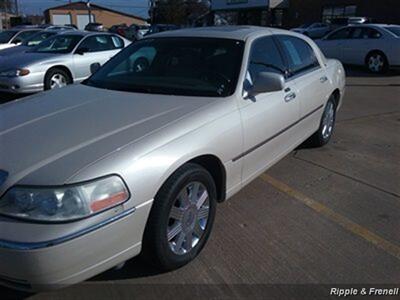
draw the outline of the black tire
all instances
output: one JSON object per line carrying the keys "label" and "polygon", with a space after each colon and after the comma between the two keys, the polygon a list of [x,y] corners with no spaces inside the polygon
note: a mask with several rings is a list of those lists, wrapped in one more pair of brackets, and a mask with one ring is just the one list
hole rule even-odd
{"label": "black tire", "polygon": [[368,54],[365,60],[365,65],[369,72],[377,74],[382,74],[386,73],[389,69],[389,64],[388,60],[386,56],[383,52],[379,51],[373,51]]}
{"label": "black tire", "polygon": [[[321,147],[327,144],[330,140],[333,134],[335,122],[336,120],[336,106],[337,108],[336,102],[333,95],[332,95],[327,102],[327,104],[325,105],[323,114],[321,119],[319,128],[318,129],[305,143],[313,147]],[[328,111],[332,108],[333,108],[333,121],[331,130],[329,130],[329,135],[326,134],[326,126],[323,121],[327,118]]]}
{"label": "black tire", "polygon": [[[155,198],[145,230],[143,241],[143,249],[142,254],[145,259],[159,269],[163,271],[167,271],[176,269],[192,261],[200,252],[206,243],[210,235],[215,217],[217,201],[216,187],[212,177],[207,170],[197,164],[189,163],[183,166],[174,173],[163,185],[157,194]],[[168,226],[170,226],[170,212],[179,194],[186,186],[193,182],[199,182],[207,189],[208,195],[208,205],[209,209],[207,222],[202,236],[191,250],[184,254],[176,254],[173,250],[169,243],[167,235]]]}
{"label": "black tire", "polygon": [[48,70],[45,76],[44,83],[44,89],[46,90],[50,90],[52,89],[52,85],[51,81],[53,77],[57,75],[57,74],[61,76],[66,79],[66,84],[68,85],[72,83],[72,79],[70,75],[70,74],[62,69],[56,68],[55,68]]}

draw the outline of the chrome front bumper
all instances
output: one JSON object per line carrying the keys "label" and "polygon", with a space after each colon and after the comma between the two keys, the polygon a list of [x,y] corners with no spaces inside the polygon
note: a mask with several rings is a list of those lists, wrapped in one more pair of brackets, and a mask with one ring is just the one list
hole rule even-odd
{"label": "chrome front bumper", "polygon": [[39,92],[44,90],[44,74],[40,73],[33,73],[35,74],[30,74],[26,76],[20,77],[0,77],[0,91],[5,92],[12,93],[16,94],[31,93]]}
{"label": "chrome front bumper", "polygon": [[151,206],[152,201],[138,207],[130,209],[112,218],[78,232],[55,239],[46,241],[25,243],[5,240],[0,240],[0,284],[12,288],[27,291],[40,291],[60,288],[83,281],[117,265],[139,254],[141,250],[141,243],[144,229]]}

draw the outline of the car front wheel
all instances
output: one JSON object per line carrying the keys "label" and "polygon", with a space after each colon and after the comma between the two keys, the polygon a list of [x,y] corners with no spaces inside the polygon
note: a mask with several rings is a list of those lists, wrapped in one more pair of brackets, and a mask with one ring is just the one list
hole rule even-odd
{"label": "car front wheel", "polygon": [[145,231],[143,245],[143,254],[152,263],[162,270],[172,270],[180,267],[186,264],[192,260],[198,255],[208,239],[213,225],[216,209],[216,188],[212,177],[209,172],[199,165],[189,163],[177,170],[164,184],[156,195]]}
{"label": "car front wheel", "polygon": [[65,87],[70,84],[72,83],[72,79],[68,73],[61,69],[60,69],[55,68],[48,71],[45,77],[44,88],[45,90],[49,90],[61,88]]}

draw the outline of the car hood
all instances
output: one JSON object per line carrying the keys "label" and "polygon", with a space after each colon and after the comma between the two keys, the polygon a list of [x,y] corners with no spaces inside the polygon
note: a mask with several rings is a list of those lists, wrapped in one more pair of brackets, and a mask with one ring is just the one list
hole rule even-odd
{"label": "car hood", "polygon": [[23,52],[12,56],[10,59],[10,57],[0,56],[0,70],[14,69],[27,67],[34,64],[43,63],[57,63],[57,61],[62,61],[66,54],[57,54],[39,53],[27,52]]}
{"label": "car hood", "polygon": [[297,32],[301,33],[306,31],[308,29],[302,28],[294,28],[290,30],[296,32]]}
{"label": "car hood", "polygon": [[15,47],[14,47],[6,49],[0,51],[0,56],[5,56],[9,57],[11,55],[15,55],[21,53],[23,53],[30,50],[31,48],[27,46],[21,46],[23,45]]}
{"label": "car hood", "polygon": [[190,114],[215,100],[216,98],[189,97],[141,94],[104,90],[82,85],[76,85],[62,89],[44,93],[0,106],[0,169],[9,173],[6,183],[0,186],[0,193],[4,192],[6,188],[16,184],[57,185],[63,184],[73,175],[86,166],[116,151],[121,148],[155,132],[173,122]]}
{"label": "car hood", "polygon": [[9,48],[14,47],[16,46],[13,44],[3,43],[2,45],[0,42],[0,50]]}

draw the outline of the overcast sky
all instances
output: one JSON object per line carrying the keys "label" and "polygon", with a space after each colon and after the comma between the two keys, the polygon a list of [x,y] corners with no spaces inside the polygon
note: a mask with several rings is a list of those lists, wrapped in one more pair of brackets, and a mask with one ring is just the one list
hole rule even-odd
{"label": "overcast sky", "polygon": [[[123,11],[129,13],[135,14],[140,16],[147,17],[148,13],[148,0],[91,0],[91,3],[109,7],[113,9]],[[44,10],[50,7],[66,4],[68,3],[68,0],[18,0],[21,11],[26,14],[42,14]]]}

